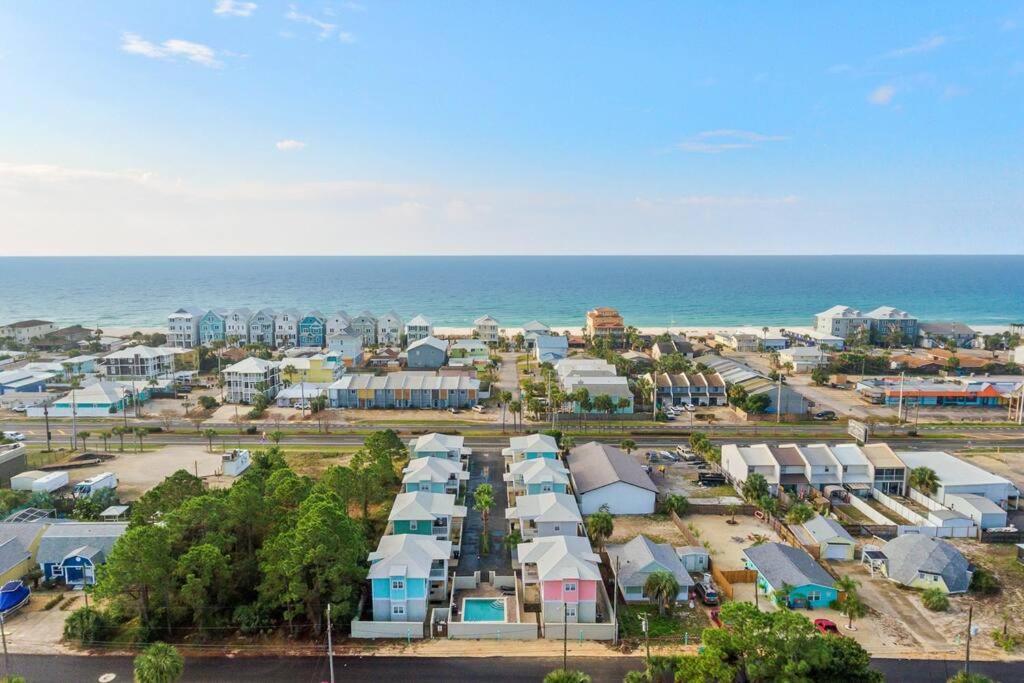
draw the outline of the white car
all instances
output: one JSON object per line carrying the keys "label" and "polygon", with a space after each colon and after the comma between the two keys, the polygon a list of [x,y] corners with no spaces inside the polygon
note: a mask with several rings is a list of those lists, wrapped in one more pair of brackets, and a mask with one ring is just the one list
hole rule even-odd
{"label": "white car", "polygon": [[26,439],[25,435],[19,432],[13,431],[4,431],[2,436],[6,439],[14,441],[23,441]]}
{"label": "white car", "polygon": [[11,409],[12,411],[18,413],[26,413],[28,408],[22,404],[16,404]]}
{"label": "white car", "polygon": [[472,411],[477,413],[481,413],[481,414],[485,412],[485,407],[481,405],[475,405],[472,407]]}
{"label": "white car", "polygon": [[301,403],[301,402],[294,405],[294,409],[301,410],[310,410],[311,408],[310,404],[308,402],[304,403]]}

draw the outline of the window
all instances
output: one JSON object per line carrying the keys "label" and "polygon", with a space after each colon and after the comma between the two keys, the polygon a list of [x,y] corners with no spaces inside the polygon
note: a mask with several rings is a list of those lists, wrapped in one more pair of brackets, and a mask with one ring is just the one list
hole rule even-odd
{"label": "window", "polygon": [[577,618],[577,609],[575,605],[566,606],[566,619],[573,618]]}
{"label": "window", "polygon": [[577,583],[564,583],[564,591],[567,592],[573,593],[577,591]]}
{"label": "window", "polygon": [[63,567],[60,565],[53,565],[51,571],[52,576],[56,577],[59,576],[63,576]]}
{"label": "window", "polygon": [[818,591],[810,591],[807,595],[808,602],[815,602],[820,601],[821,597],[821,593]]}
{"label": "window", "polygon": [[392,615],[405,616],[405,605],[393,605],[392,608]]}
{"label": "window", "polygon": [[392,590],[404,590],[404,580],[398,579],[393,579],[391,585]]}
{"label": "window", "polygon": [[409,530],[412,531],[416,531],[418,526],[418,521],[416,520],[411,520],[407,523],[409,524]]}

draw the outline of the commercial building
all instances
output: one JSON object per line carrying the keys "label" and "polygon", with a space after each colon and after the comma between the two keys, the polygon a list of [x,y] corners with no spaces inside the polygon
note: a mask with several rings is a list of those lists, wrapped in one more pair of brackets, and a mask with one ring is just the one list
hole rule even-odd
{"label": "commercial building", "polygon": [[937,490],[931,497],[940,503],[947,504],[946,498],[951,495],[973,494],[984,497],[1005,509],[1018,509],[1020,493],[1012,482],[1005,478],[990,472],[942,451],[900,451],[895,454],[911,470],[920,467],[926,467],[935,472],[938,482]]}
{"label": "commercial building", "polygon": [[320,311],[314,310],[305,314],[297,323],[298,337],[297,346],[302,347],[321,348],[325,345],[326,339],[326,318]]}
{"label": "commercial building", "polygon": [[806,415],[809,405],[806,398],[786,384],[782,385],[750,367],[730,359],[713,356],[702,357],[702,362],[712,370],[717,371],[728,387],[739,384],[747,391],[748,395],[763,394],[768,395],[769,403],[765,413],[774,414],[780,411],[784,415]]}
{"label": "commercial building", "polygon": [[904,406],[920,405],[925,406],[969,406],[973,407],[998,406],[1005,404],[1011,395],[1024,385],[1024,380],[1017,378],[982,378],[968,377],[939,379],[886,377],[882,378],[866,378],[857,383],[856,390],[862,399],[870,403],[897,406],[902,402]]}
{"label": "commercial building", "polygon": [[248,342],[249,328],[249,320],[253,315],[251,310],[247,308],[239,308],[230,311],[225,318],[225,338],[228,344],[232,346],[240,346]]}
{"label": "commercial building", "polygon": [[566,459],[574,490],[580,502],[580,507],[584,514],[591,514],[606,506],[612,514],[649,514],[654,513],[658,489],[638,461],[616,447],[596,442],[591,442],[572,449]]}

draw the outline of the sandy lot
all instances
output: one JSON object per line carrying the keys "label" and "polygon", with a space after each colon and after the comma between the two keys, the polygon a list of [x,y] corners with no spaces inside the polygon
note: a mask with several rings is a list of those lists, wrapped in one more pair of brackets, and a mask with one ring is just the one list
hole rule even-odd
{"label": "sandy lot", "polygon": [[680,545],[688,545],[688,542],[672,521],[664,515],[631,516],[616,516],[614,520],[614,533],[608,542],[617,544],[627,542],[639,534],[643,534],[653,541],[669,543],[675,546]]}
{"label": "sandy lot", "polygon": [[179,469],[184,469],[201,477],[219,473],[221,457],[219,453],[210,453],[202,446],[185,445],[165,447],[158,451],[138,453],[116,453],[114,458],[99,465],[69,470],[70,481],[72,485],[97,474],[110,471],[118,475],[118,492],[121,500],[134,500],[151,488]]}
{"label": "sandy lot", "polygon": [[743,569],[742,550],[752,545],[754,535],[759,534],[767,537],[769,541],[777,541],[781,540],[767,524],[751,516],[738,515],[734,518],[739,522],[735,525],[728,524],[729,516],[721,515],[706,515],[696,514],[683,517],[683,522],[694,527],[699,531],[698,540],[711,542],[711,559],[721,569]]}

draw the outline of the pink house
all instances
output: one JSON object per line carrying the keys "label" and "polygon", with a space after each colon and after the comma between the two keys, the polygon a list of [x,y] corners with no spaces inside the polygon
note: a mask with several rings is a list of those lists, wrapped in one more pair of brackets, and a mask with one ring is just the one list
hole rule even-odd
{"label": "pink house", "polygon": [[595,623],[597,618],[598,583],[601,579],[599,569],[600,557],[592,551],[588,539],[576,536],[553,536],[534,539],[517,547],[517,558],[520,564],[524,586],[538,585],[541,597],[543,618],[545,622]]}

